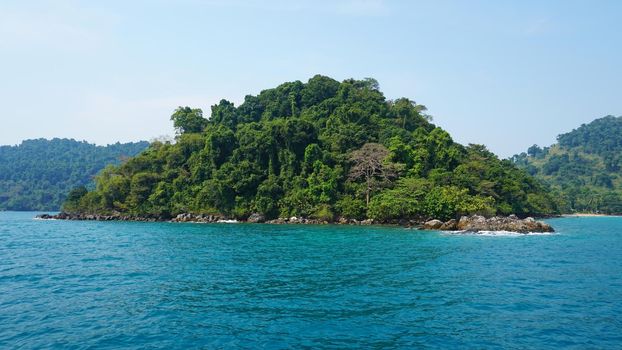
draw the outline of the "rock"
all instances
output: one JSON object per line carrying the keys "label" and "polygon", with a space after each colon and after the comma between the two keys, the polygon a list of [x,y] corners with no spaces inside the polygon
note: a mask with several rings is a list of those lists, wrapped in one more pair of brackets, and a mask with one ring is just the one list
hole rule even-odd
{"label": "rock", "polygon": [[[219,216],[204,214],[180,213],[175,217],[169,220],[172,222],[178,222],[201,223],[214,223],[227,218]],[[128,220],[139,221],[164,221],[167,219],[163,217],[154,217],[152,218],[128,218]]]}
{"label": "rock", "polygon": [[457,222],[455,219],[451,219],[441,225],[439,229],[441,230],[448,231],[455,230],[456,228]]}
{"label": "rock", "polygon": [[455,226],[456,231],[457,230],[476,232],[483,231],[507,231],[520,233],[539,232],[554,232],[554,229],[549,225],[543,222],[537,221],[530,217],[521,220],[514,215],[506,217],[500,217],[496,216],[488,219],[478,215],[474,215],[472,216],[462,216]]}
{"label": "rock", "polygon": [[247,218],[247,222],[252,223],[261,223],[265,222],[265,216],[261,214],[257,213],[253,213]]}
{"label": "rock", "polygon": [[486,230],[486,220],[483,216],[477,215],[473,215],[471,216],[462,216],[456,225],[456,230],[475,231]]}
{"label": "rock", "polygon": [[425,229],[432,230],[436,230],[440,228],[443,224],[443,222],[439,220],[435,219],[427,221],[423,224],[423,228]]}
{"label": "rock", "polygon": [[284,218],[277,218],[272,220],[266,221],[266,223],[271,224],[283,224],[287,223],[287,220]]}
{"label": "rock", "polygon": [[372,225],[373,223],[373,219],[367,219],[360,221],[360,225]]}

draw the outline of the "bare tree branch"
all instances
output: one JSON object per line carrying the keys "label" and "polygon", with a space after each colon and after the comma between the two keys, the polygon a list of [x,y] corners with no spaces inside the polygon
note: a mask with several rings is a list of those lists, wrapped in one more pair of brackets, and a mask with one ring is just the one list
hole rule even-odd
{"label": "bare tree branch", "polygon": [[350,170],[348,178],[352,181],[356,181],[360,179],[364,179],[366,184],[366,204],[369,205],[370,195],[373,190],[389,182],[398,175],[396,167],[386,161],[389,154],[389,150],[381,144],[375,143],[367,143],[359,149],[352,152],[350,159],[354,164]]}

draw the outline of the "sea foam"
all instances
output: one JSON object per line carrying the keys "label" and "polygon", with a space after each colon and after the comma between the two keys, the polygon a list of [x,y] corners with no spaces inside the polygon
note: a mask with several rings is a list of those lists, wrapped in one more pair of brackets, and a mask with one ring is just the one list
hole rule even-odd
{"label": "sea foam", "polygon": [[485,236],[529,236],[552,235],[557,234],[554,232],[535,232],[521,233],[509,231],[480,231],[476,232],[472,231],[441,231],[445,234],[450,235],[462,235]]}

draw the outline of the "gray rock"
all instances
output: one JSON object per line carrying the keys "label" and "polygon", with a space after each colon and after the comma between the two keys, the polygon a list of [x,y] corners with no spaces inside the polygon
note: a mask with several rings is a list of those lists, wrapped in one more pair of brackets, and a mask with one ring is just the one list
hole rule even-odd
{"label": "gray rock", "polygon": [[248,217],[247,222],[252,223],[261,223],[265,222],[265,216],[261,214],[257,213],[253,213]]}
{"label": "gray rock", "polygon": [[266,223],[271,224],[283,224],[287,223],[287,219],[283,218],[277,218],[272,220],[266,221]]}
{"label": "gray rock", "polygon": [[471,216],[462,216],[455,226],[455,230],[472,231],[470,232],[489,231],[507,231],[520,233],[539,232],[554,232],[554,229],[549,225],[543,222],[537,221],[530,217],[522,220],[515,216],[501,217],[496,216],[488,219],[478,215]]}

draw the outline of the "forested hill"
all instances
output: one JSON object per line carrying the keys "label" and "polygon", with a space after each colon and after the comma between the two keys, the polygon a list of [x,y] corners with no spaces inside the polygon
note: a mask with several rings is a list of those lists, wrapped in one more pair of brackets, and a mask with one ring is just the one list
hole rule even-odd
{"label": "forested hill", "polygon": [[122,144],[118,143],[106,146],[97,146],[83,141],[79,142],[72,139],[60,139],[56,138],[51,140],[41,139],[27,140],[16,146],[0,146],[0,210],[59,210],[66,197],[67,193],[73,188],[91,183],[94,176],[108,164],[119,164],[122,159],[136,155],[148,147],[149,142],[142,142]]}
{"label": "forested hill", "polygon": [[431,123],[424,107],[406,98],[387,101],[374,79],[337,81],[319,74],[305,83],[299,81],[289,82],[254,96],[248,95],[238,107],[225,100],[211,107],[211,115],[207,119],[199,108],[179,107],[171,118],[178,131],[177,143],[153,143],[148,150],[120,166],[107,169],[97,177],[97,189],[88,193],[82,189],[74,190],[64,208],[69,212],[75,212],[165,218],[181,213],[214,214],[243,219],[255,212],[269,218],[297,216],[329,221],[338,217],[355,218],[371,218],[384,222],[431,217],[445,219],[466,213],[535,215],[555,212],[553,201],[541,184],[507,160],[503,161],[480,145],[463,146],[454,142],[447,132]]}
{"label": "forested hill", "polygon": [[565,212],[580,212],[614,214],[622,214],[622,117],[608,116],[595,120],[572,131],[558,136],[558,143],[548,147],[541,148],[536,145],[529,148],[527,152],[513,157],[513,161],[520,167],[524,168],[530,173],[550,184],[560,200],[561,209]]}

